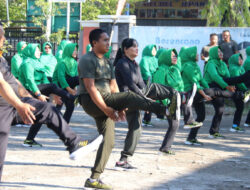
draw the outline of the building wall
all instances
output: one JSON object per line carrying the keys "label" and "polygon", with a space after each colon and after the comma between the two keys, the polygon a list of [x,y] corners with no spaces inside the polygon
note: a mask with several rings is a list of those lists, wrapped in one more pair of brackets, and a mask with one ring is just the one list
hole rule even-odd
{"label": "building wall", "polygon": [[189,0],[191,1],[183,0],[150,0],[150,2],[146,0],[146,1],[136,3],[135,8],[135,13],[137,17],[137,25],[156,26],[203,26],[206,24],[206,20],[203,20],[201,15],[203,10],[207,3],[207,0]]}

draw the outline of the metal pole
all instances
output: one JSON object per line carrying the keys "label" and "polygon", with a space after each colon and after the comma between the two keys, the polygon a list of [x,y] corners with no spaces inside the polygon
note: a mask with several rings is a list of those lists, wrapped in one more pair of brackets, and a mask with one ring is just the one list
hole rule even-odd
{"label": "metal pole", "polygon": [[6,0],[6,4],[7,18],[7,24],[9,27],[9,5],[7,4],[9,4],[8,1],[9,0]]}
{"label": "metal pole", "polygon": [[70,2],[67,2],[67,22],[66,27],[67,25],[66,34],[66,39],[69,40],[69,36],[70,24]]}
{"label": "metal pole", "polygon": [[52,18],[51,20],[52,8],[52,4],[51,0],[48,0],[49,4],[49,12],[50,14],[46,22],[47,22],[46,33],[47,42],[48,40],[49,42],[49,38],[51,34],[51,22]]}

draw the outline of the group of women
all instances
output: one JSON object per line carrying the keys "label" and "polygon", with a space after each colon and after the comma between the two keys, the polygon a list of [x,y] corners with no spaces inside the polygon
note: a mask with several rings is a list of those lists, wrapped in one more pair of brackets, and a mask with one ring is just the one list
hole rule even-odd
{"label": "group of women", "polygon": [[[22,41],[17,44],[18,53],[12,58],[11,63],[11,72],[34,97],[42,101],[48,101],[49,97],[53,97],[58,109],[62,108],[62,104],[65,104],[66,110],[63,116],[65,120],[69,123],[71,117],[74,110],[74,103],[76,96],[76,86],[79,84],[77,68],[78,64],[76,60],[77,54],[78,45],[76,43],[72,43],[68,41],[63,40],[60,44],[57,51],[56,56],[53,55],[52,50],[52,44],[48,42],[44,42],[42,49],[42,54],[41,52],[39,44],[32,43],[28,44]],[[25,146],[43,146],[34,140],[41,127],[41,124],[37,124],[31,126],[27,137],[23,144]]]}
{"label": "group of women", "polygon": [[[209,52],[209,59],[204,69],[203,75],[197,62],[198,58],[197,47],[183,47],[178,54],[176,49],[157,49],[156,45],[149,45],[145,47],[142,54],[142,58],[139,65],[135,60],[138,55],[138,43],[135,39],[129,38],[123,40],[121,47],[118,51],[114,62],[116,79],[120,91],[132,91],[142,96],[146,94],[145,89],[149,89],[155,83],[161,84],[171,87],[180,93],[181,97],[181,105],[185,123],[184,128],[191,129],[185,144],[190,145],[203,145],[197,138],[197,134],[205,119],[205,102],[209,101],[213,104],[215,111],[209,133],[209,138],[224,138],[219,132],[219,128],[223,113],[225,98],[232,98],[235,103],[236,110],[232,127],[229,131],[236,132],[242,132],[243,130],[240,126],[241,119],[244,108],[244,104],[248,101],[250,95],[249,91],[250,61],[250,46],[246,50],[248,57],[243,65],[243,59],[241,54],[235,54],[229,60],[229,67],[222,61],[223,55],[219,46],[212,47]],[[41,56],[40,44],[28,44],[25,42],[19,42],[17,46],[18,53],[12,58],[11,65],[11,70],[13,74],[33,96],[42,101],[47,101],[49,96],[53,97],[58,109],[61,109],[63,102],[67,108],[64,114],[64,118],[69,124],[74,108],[74,102],[77,95],[76,87],[79,83],[77,68],[78,64],[76,60],[78,45],[64,40],[60,43],[55,57],[52,53],[52,44],[48,42],[44,43]],[[133,155],[140,137],[142,121],[140,112],[127,110],[126,114],[128,126],[128,132],[125,141],[124,149],[121,153],[121,158],[116,164],[116,168],[121,168],[130,169],[135,168],[126,162],[128,157]],[[169,127],[167,131],[159,151],[168,154],[174,154],[171,148],[176,133],[179,127],[179,118],[168,118]],[[32,125],[23,146],[43,146],[34,140],[36,135],[40,129],[41,125]],[[151,114],[145,111],[143,122],[147,124],[150,122]],[[249,112],[245,124],[246,128],[250,126],[250,114]],[[169,99],[159,101],[165,105],[169,105]],[[197,118],[193,119],[192,105],[196,112]],[[87,52],[91,50],[87,45]],[[110,52],[105,56],[109,58]],[[157,116],[162,118],[165,116]]]}
{"label": "group of women", "polygon": [[[205,119],[205,102],[211,102],[214,107],[215,112],[209,132],[209,138],[225,138],[219,132],[219,128],[223,113],[224,107],[224,98],[230,98],[235,102],[236,110],[232,127],[229,131],[236,132],[240,132],[245,131],[239,126],[244,108],[244,104],[249,100],[250,93],[249,89],[250,69],[250,47],[246,48],[247,58],[243,65],[243,58],[241,54],[236,54],[231,57],[229,61],[229,67],[222,61],[223,55],[219,46],[211,47],[209,54],[209,59],[204,69],[203,75],[197,62],[199,58],[197,51],[197,47],[182,47],[178,55],[177,49],[167,49],[161,48],[158,51],[156,45],[149,45],[144,48],[142,54],[142,58],[139,65],[135,60],[138,55],[138,42],[134,39],[128,38],[123,41],[121,46],[114,61],[116,78],[120,91],[125,91],[129,90],[141,95],[143,88],[151,83],[157,83],[171,87],[180,93],[182,98],[182,110],[184,118],[184,128],[191,129],[185,144],[190,145],[202,145],[203,143],[197,140],[197,134]],[[130,113],[128,112],[126,117],[133,118],[133,122],[129,119],[127,119],[129,131],[125,140],[125,145],[121,155],[120,161],[116,163],[117,167],[135,168],[128,164],[124,165],[124,160],[126,161],[128,156],[132,156],[140,136],[141,126],[141,117],[139,112]],[[171,148],[176,133],[179,127],[179,120],[168,118],[169,126],[159,151],[169,154],[174,154]],[[150,113],[145,112],[143,122],[147,125],[150,121]],[[250,111],[244,126],[250,127]],[[197,118],[193,119],[192,105],[196,112]],[[163,104],[168,104],[169,100],[160,101]]]}

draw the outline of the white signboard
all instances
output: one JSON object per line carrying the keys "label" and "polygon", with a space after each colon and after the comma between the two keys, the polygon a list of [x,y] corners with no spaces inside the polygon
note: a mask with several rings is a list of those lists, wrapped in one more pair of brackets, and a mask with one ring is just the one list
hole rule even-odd
{"label": "white signboard", "polygon": [[[186,47],[197,46],[199,55],[200,54],[202,47],[209,44],[209,37],[211,33],[215,33],[219,35],[219,38],[221,38],[221,34],[223,30],[229,30],[231,34],[232,39],[236,41],[240,48],[240,49],[244,49],[248,46],[250,46],[250,28],[227,28],[205,27],[167,27],[145,26],[135,26],[130,28],[130,37],[136,39],[139,44],[139,55],[137,59],[138,63],[140,61],[143,48],[147,45],[151,44],[155,44],[158,48],[162,47],[167,48],[176,48],[178,52],[182,46]],[[203,70],[203,61],[200,60],[199,63],[201,70]]]}

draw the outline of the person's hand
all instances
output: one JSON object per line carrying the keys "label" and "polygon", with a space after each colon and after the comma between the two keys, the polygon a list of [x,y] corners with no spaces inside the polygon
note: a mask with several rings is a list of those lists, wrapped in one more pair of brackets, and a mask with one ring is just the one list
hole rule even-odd
{"label": "person's hand", "polygon": [[212,99],[213,98],[207,95],[205,95],[204,98],[206,101],[211,101]]}
{"label": "person's hand", "polygon": [[75,96],[77,93],[77,91],[71,88],[69,88],[68,91],[71,95]]}
{"label": "person's hand", "polygon": [[126,113],[124,112],[128,109],[123,109],[125,110],[122,110],[118,112],[119,118],[119,120],[124,121],[126,120]]}
{"label": "person's hand", "polygon": [[36,120],[36,118],[32,111],[35,111],[35,108],[29,104],[25,103],[24,103],[20,104],[20,105],[16,107],[17,111],[20,116],[22,120],[25,124],[34,124],[34,120]]}
{"label": "person's hand", "polygon": [[112,108],[110,107],[106,107],[105,110],[103,110],[105,114],[113,120],[116,121],[118,121],[119,117],[118,113]]}
{"label": "person's hand", "polygon": [[45,102],[50,98],[44,95],[40,95],[38,98],[40,101]]}
{"label": "person's hand", "polygon": [[235,86],[227,86],[226,88],[228,91],[235,92],[235,88],[236,90]]}
{"label": "person's hand", "polygon": [[62,105],[63,101],[62,103],[61,97],[58,96],[54,94],[53,97],[54,103],[57,105]]}

